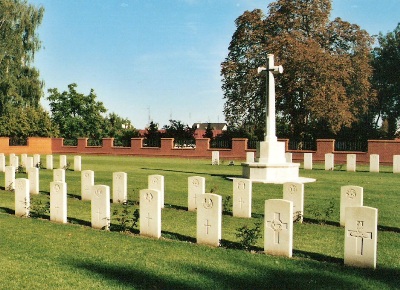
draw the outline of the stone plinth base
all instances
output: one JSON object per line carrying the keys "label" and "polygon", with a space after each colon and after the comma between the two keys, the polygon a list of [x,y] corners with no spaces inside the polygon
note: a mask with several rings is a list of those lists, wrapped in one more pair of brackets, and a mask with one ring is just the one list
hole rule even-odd
{"label": "stone plinth base", "polygon": [[267,183],[282,184],[286,182],[298,182],[303,183],[314,182],[316,179],[299,177],[299,163],[278,163],[274,164],[262,163],[255,162],[253,163],[242,163],[242,172],[243,178],[249,179],[253,182]]}

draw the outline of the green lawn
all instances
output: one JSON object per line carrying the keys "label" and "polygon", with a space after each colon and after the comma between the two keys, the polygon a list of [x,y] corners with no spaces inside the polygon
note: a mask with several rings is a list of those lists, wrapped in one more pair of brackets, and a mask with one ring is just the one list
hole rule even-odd
{"label": "green lawn", "polygon": [[[139,236],[137,229],[130,233],[90,229],[90,202],[80,200],[80,172],[67,171],[66,176],[68,187],[68,225],[54,224],[47,219],[19,218],[14,216],[14,192],[0,190],[0,289],[95,289],[311,289],[394,289],[400,286],[400,234],[399,195],[400,175],[391,173],[391,167],[381,167],[381,173],[369,173],[367,166],[358,167],[359,172],[346,172],[344,167],[338,166],[335,171],[323,171],[323,165],[315,165],[312,171],[301,170],[300,176],[316,178],[318,182],[305,184],[305,203],[304,224],[294,224],[294,247],[292,260],[263,254],[263,238],[259,239],[251,252],[237,248],[240,244],[236,234],[239,227],[246,225],[253,227],[256,222],[263,221],[264,201],[270,198],[282,198],[282,185],[253,184],[253,219],[234,218],[230,215],[231,207],[225,207],[229,211],[223,216],[222,247],[214,248],[196,245],[196,214],[187,210],[187,177],[195,175],[206,177],[206,190],[222,195],[224,200],[232,194],[232,183],[225,178],[241,176],[241,168],[238,162],[233,166],[227,166],[228,162],[218,166],[212,166],[210,160],[103,156],[82,156],[82,168],[95,170],[95,184],[112,185],[112,173],[118,171],[128,172],[128,194],[131,211],[137,207],[139,190],[147,187],[147,176],[151,174],[161,174],[165,176],[165,208],[162,212],[162,238],[157,240]],[[343,265],[344,230],[339,225],[339,211],[340,189],[344,185],[356,185],[364,187],[364,205],[378,208],[378,257],[376,270],[351,268]],[[31,197],[32,204],[47,203],[52,170],[40,170],[40,186],[41,194]],[[113,230],[119,225],[115,214],[111,221]],[[333,214],[324,216],[333,202],[334,206]],[[112,210],[122,211],[122,206],[112,204]],[[0,185],[4,186],[4,173],[0,173]],[[68,161],[73,162],[72,156],[68,156]],[[27,176],[19,173],[16,178]],[[54,165],[59,163],[56,155]],[[323,217],[316,217],[318,211]]]}

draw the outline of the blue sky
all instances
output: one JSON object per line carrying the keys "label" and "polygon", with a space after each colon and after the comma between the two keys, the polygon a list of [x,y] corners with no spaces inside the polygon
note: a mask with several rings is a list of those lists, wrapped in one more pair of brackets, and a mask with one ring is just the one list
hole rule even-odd
{"label": "blue sky", "polygon": [[[28,0],[31,4],[44,6],[45,10],[44,19],[38,31],[43,47],[36,55],[34,65],[38,68],[45,83],[46,97],[48,88],[56,88],[60,91],[65,91],[69,83],[77,83],[79,92],[88,94],[93,87],[99,101],[103,102],[109,113],[114,112],[122,117],[130,119],[133,125],[139,129],[144,128],[148,123],[149,118],[163,127],[171,118],[190,125],[195,122],[224,122],[223,108],[224,102],[221,88],[220,65],[227,55],[230,41],[235,29],[234,20],[246,10],[261,9],[267,14],[270,0],[58,0]],[[331,18],[340,17],[344,20],[359,25],[371,34],[392,32],[400,20],[400,0],[333,0],[333,9]],[[49,110],[47,102],[42,100],[43,106]]]}

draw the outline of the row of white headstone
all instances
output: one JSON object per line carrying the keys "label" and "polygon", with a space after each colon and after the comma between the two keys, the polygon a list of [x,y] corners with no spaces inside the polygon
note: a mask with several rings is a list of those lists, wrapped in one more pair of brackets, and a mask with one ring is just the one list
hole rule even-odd
{"label": "row of white headstone", "polygon": [[[345,227],[345,244],[344,263],[351,266],[376,268],[377,248],[377,223],[378,213],[377,209],[363,206],[363,188],[358,186],[342,186],[340,200],[340,225]],[[273,255],[292,256],[293,240],[293,221],[302,222],[304,209],[304,184],[300,183],[289,182],[283,184],[283,198],[266,200],[264,216],[264,252]],[[194,176],[188,178],[188,211],[197,211],[197,234],[198,242],[210,245],[217,246],[220,238],[221,226],[221,196],[205,193],[205,177]],[[248,179],[233,179],[233,217],[251,218],[252,184]],[[215,228],[215,232],[209,231]]]}
{"label": "row of white headstone", "polygon": [[[53,155],[46,155],[46,165],[42,166],[41,159],[41,154],[34,154],[33,156],[29,156],[26,154],[21,154],[21,158],[12,152],[9,156],[9,161],[8,165],[17,168],[21,165],[27,171],[31,168],[39,168],[41,167],[52,170],[54,168],[53,159]],[[74,156],[73,171],[81,171],[82,167],[81,156]],[[67,157],[66,155],[59,155],[59,169],[64,169],[68,166]],[[7,166],[6,159],[4,153],[0,153],[0,171],[5,173],[5,167]]]}
{"label": "row of white headstone", "polygon": [[[356,186],[343,186],[341,190],[340,203],[340,225],[345,227],[345,248],[344,261],[346,265],[376,268],[377,236],[377,209],[363,206],[363,188]],[[283,198],[266,200],[264,214],[264,251],[269,254],[292,257],[293,241],[293,221],[302,221],[304,208],[304,185],[300,183],[284,183],[283,188]],[[222,234],[222,196],[205,192],[205,177],[193,176],[188,178],[188,211],[197,211],[196,233],[197,243],[213,246],[219,246]],[[157,238],[161,237],[161,210],[164,206],[164,175],[149,175],[148,180],[148,188],[140,191],[140,234]],[[110,187],[105,185],[94,185],[94,172],[90,170],[84,170],[81,174],[81,190],[82,200],[91,200],[91,223],[93,228],[108,229],[110,221]],[[65,170],[56,168],[53,172],[53,180],[50,184],[50,221],[67,223],[67,185],[65,181]],[[252,206],[252,184],[248,179],[234,178],[233,183],[233,205],[232,212],[235,217],[251,218]],[[20,178],[15,180],[15,214],[21,216],[29,216],[30,194],[34,194],[39,192],[30,176],[28,179]],[[113,193],[112,202],[117,203],[127,202],[127,174],[123,172],[113,172]],[[31,172],[39,172],[36,167]],[[35,177],[38,184],[38,173]],[[12,166],[10,172],[15,172]]]}

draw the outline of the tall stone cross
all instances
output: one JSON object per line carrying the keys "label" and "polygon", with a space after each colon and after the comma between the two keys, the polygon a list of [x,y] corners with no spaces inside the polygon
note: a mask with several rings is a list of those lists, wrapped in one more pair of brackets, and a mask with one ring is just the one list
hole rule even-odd
{"label": "tall stone cross", "polygon": [[266,76],[266,90],[267,94],[266,99],[266,128],[265,141],[277,141],[276,132],[275,109],[275,83],[273,74],[282,73],[284,68],[280,65],[275,67],[274,60],[274,55],[269,53],[267,57],[268,61],[267,67],[258,67],[258,73]]}

